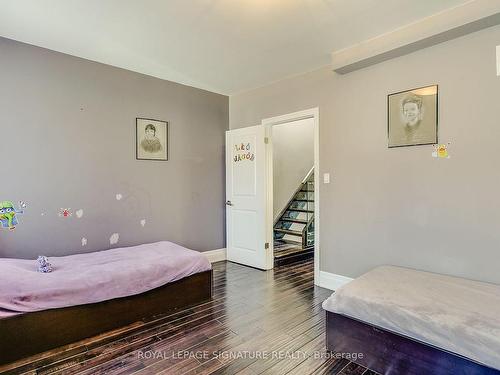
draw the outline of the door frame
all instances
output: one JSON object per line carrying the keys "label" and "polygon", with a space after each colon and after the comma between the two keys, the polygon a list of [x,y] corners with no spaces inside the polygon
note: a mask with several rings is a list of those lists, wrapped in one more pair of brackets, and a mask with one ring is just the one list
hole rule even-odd
{"label": "door frame", "polygon": [[320,262],[320,199],[319,178],[320,174],[319,141],[319,107],[309,109],[273,117],[264,119],[260,123],[265,126],[266,137],[272,141],[267,144],[266,151],[267,194],[266,221],[266,236],[270,245],[270,250],[268,254],[268,262],[274,262],[273,219],[273,158],[272,135],[272,126],[306,119],[313,119],[314,131],[314,166],[315,180],[314,205],[315,235],[314,258],[314,284],[319,286]]}

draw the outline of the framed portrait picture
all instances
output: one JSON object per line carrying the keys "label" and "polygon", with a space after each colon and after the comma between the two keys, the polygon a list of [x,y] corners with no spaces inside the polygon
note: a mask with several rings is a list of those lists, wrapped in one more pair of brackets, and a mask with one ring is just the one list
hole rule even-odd
{"label": "framed portrait picture", "polygon": [[438,85],[424,87],[400,92],[388,95],[388,148],[407,146],[425,145],[438,143]]}
{"label": "framed portrait picture", "polygon": [[168,122],[158,120],[142,118],[136,118],[136,160],[151,160],[168,161]]}

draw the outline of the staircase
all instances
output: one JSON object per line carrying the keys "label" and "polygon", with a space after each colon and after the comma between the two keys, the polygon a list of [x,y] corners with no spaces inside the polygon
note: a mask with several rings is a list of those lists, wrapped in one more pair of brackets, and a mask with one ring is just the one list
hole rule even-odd
{"label": "staircase", "polygon": [[311,169],[279,216],[274,225],[274,262],[276,266],[304,259],[312,258],[314,254],[314,169]]}

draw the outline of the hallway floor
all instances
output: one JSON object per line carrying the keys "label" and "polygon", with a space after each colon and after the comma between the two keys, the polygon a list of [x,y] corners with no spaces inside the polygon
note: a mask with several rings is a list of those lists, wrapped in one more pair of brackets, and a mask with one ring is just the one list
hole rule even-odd
{"label": "hallway floor", "polygon": [[274,245],[274,266],[281,266],[286,264],[295,263],[299,261],[304,261],[313,259],[314,255],[314,247],[303,249],[301,243],[294,243],[275,240]]}

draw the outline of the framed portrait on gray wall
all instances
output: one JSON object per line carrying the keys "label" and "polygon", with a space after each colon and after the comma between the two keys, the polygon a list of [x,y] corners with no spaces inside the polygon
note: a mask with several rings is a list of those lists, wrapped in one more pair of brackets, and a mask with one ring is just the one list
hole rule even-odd
{"label": "framed portrait on gray wall", "polygon": [[158,120],[142,118],[136,118],[136,160],[151,160],[168,161],[168,122]]}
{"label": "framed portrait on gray wall", "polygon": [[388,148],[397,147],[436,144],[438,143],[438,85],[433,85],[400,92],[388,95]]}

